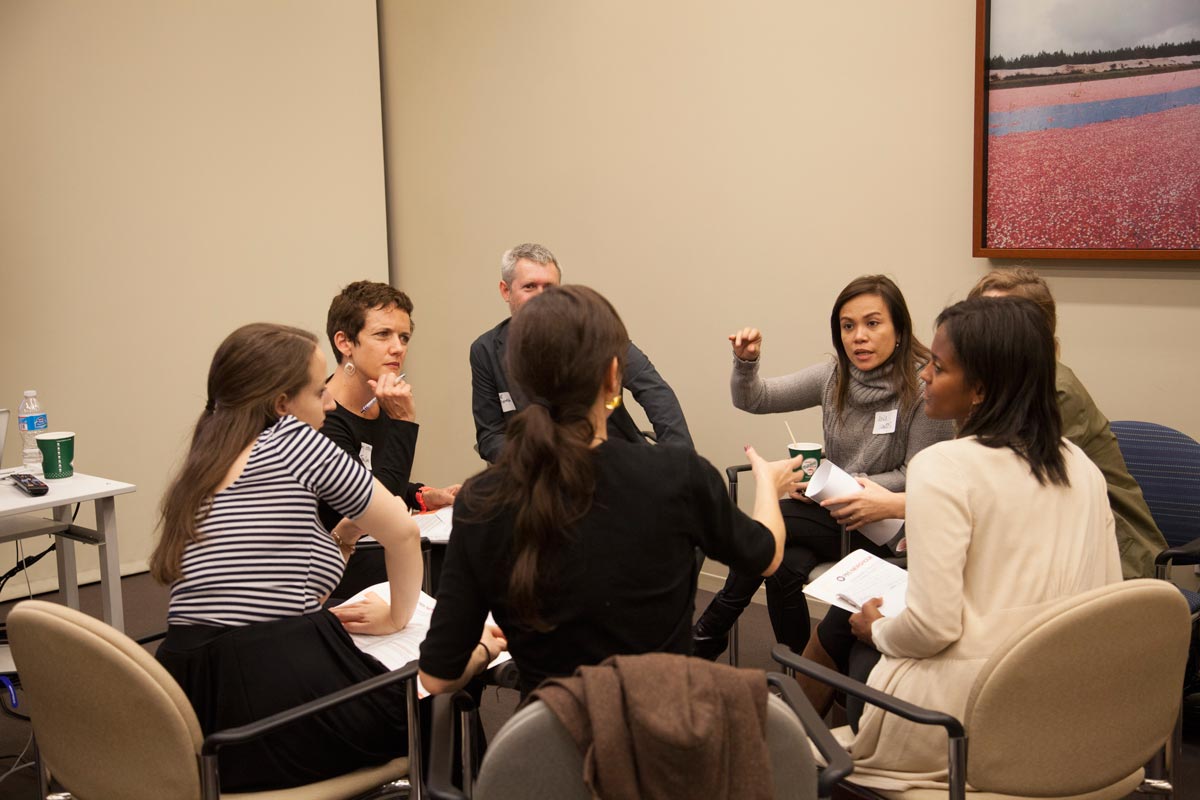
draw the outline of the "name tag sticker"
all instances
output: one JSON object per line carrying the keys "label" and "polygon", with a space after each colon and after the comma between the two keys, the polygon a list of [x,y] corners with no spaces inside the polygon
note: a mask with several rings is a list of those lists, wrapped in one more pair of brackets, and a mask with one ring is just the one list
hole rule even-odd
{"label": "name tag sticker", "polygon": [[500,392],[498,395],[501,407],[504,413],[512,412],[516,411],[516,407],[509,393],[507,392]]}
{"label": "name tag sticker", "polygon": [[898,413],[898,409],[894,409],[889,411],[876,412],[873,434],[890,434],[895,432]]}
{"label": "name tag sticker", "polygon": [[363,465],[368,471],[372,471],[372,458],[373,446],[368,443],[362,443],[360,450],[360,460]]}

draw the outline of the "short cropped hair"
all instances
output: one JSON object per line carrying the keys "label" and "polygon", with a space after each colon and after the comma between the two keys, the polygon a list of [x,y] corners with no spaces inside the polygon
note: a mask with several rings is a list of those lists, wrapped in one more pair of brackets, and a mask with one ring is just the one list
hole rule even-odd
{"label": "short cropped hair", "polygon": [[543,265],[554,265],[561,281],[561,270],[555,257],[549,249],[537,243],[523,243],[504,251],[501,260],[501,279],[507,285],[511,287],[517,260],[524,259]]}
{"label": "short cropped hair", "polygon": [[968,295],[969,299],[981,297],[987,292],[994,291],[1031,300],[1039,307],[1046,316],[1049,323],[1052,335],[1056,335],[1056,305],[1048,286],[1042,277],[1030,268],[1018,266],[993,270],[983,276],[971,290]]}
{"label": "short cropped hair", "polygon": [[405,293],[385,283],[366,281],[357,281],[346,286],[332,301],[328,311],[326,330],[331,347],[338,363],[342,363],[343,355],[338,349],[335,342],[335,335],[340,331],[357,344],[359,334],[364,326],[367,311],[373,309],[385,310],[394,306],[408,314],[412,325],[413,302]]}

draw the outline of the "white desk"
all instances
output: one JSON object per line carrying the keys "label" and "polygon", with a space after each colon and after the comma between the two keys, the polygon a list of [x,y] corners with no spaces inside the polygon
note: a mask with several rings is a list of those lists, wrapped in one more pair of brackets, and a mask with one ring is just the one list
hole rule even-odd
{"label": "white desk", "polygon": [[[9,482],[0,483],[0,543],[46,534],[55,535],[58,579],[68,606],[78,609],[79,595],[74,541],[78,541],[99,547],[103,619],[117,629],[123,631],[123,609],[120,580],[118,537],[115,512],[115,496],[136,491],[135,485],[77,473],[70,478],[45,481],[49,488],[48,494],[38,497],[28,496]],[[71,524],[72,504],[94,501],[97,531]],[[53,520],[31,515],[47,509],[52,510]]]}

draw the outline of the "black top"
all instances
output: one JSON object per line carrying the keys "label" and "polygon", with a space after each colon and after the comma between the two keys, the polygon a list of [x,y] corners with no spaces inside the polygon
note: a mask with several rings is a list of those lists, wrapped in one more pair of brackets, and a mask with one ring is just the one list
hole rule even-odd
{"label": "black top", "polygon": [[[390,419],[382,410],[376,419],[365,419],[337,404],[334,410],[327,413],[320,432],[361,463],[392,493],[403,497],[410,509],[417,506],[415,493],[423,484],[410,482],[410,473],[414,458],[419,426],[413,422]],[[342,518],[323,502],[320,508],[321,520],[328,530],[333,528]]]}
{"label": "black top", "polygon": [[693,607],[697,577],[695,548],[741,571],[762,573],[772,559],[775,541],[769,530],[734,507],[717,470],[689,449],[669,446],[647,447],[612,439],[595,449],[596,486],[593,504],[583,519],[569,530],[566,544],[550,574],[541,609],[544,620],[555,628],[542,634],[514,621],[506,597],[511,564],[513,512],[509,510],[488,521],[472,521],[468,509],[472,494],[498,478],[488,471],[465,484],[454,507],[453,527],[430,629],[421,647],[420,669],[434,676],[452,681],[463,673],[490,610],[508,638],[509,648],[520,670],[522,693],[530,691],[546,677],[571,675],[578,666],[598,663],[610,655],[661,652],[690,654]]}
{"label": "black top", "polygon": [[[505,353],[509,318],[479,336],[470,347],[470,362],[472,373],[472,403],[476,434],[476,450],[482,458],[492,464],[497,461],[505,440],[505,430],[508,418],[529,404],[517,385],[509,382],[506,372]],[[693,447],[693,443],[677,396],[642,351],[630,342],[627,352],[622,377],[623,388],[628,388],[644,411],[655,432],[657,443]],[[629,412],[621,405],[609,415],[607,427],[610,439],[618,438],[642,444],[646,442]]]}

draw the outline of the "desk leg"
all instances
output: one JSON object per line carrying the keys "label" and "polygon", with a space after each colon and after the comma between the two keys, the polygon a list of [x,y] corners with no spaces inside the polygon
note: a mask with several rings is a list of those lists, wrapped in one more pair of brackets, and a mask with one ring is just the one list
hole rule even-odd
{"label": "desk leg", "polygon": [[[68,538],[56,536],[56,558],[59,586],[68,607],[78,610],[80,607],[74,542]],[[54,507],[53,515],[56,522],[71,524],[71,505]]]}
{"label": "desk leg", "polygon": [[103,619],[119,631],[124,631],[123,618],[123,606],[117,530],[115,515],[115,500],[112,496],[95,500],[98,533],[102,536],[103,541],[99,546]]}

